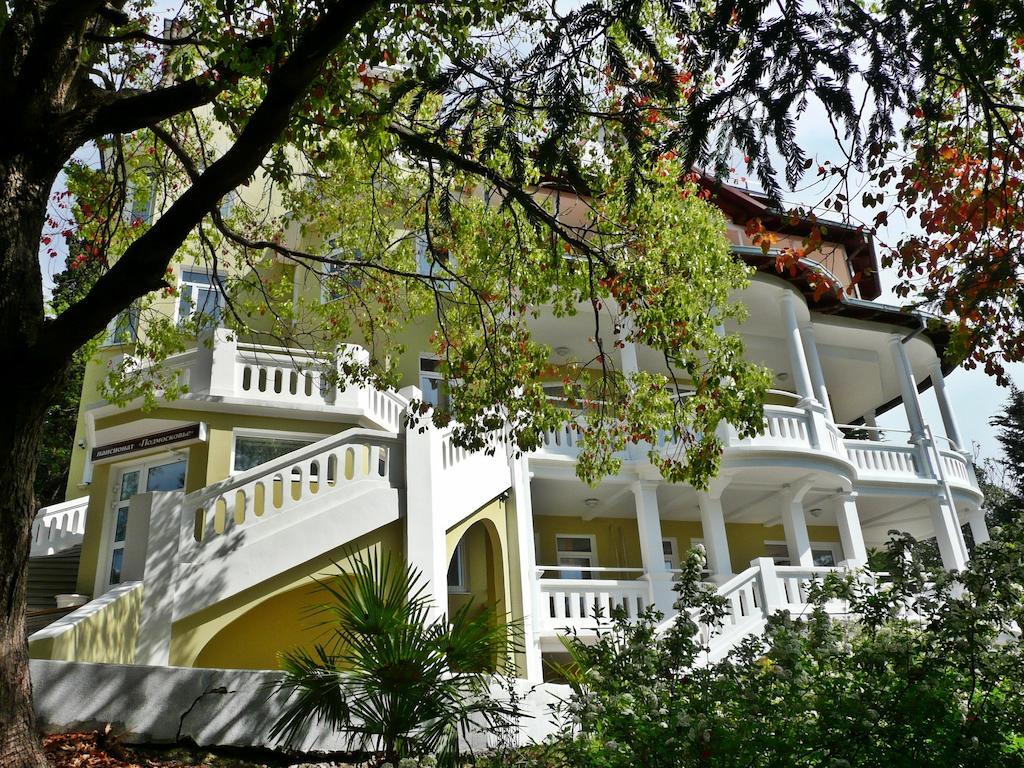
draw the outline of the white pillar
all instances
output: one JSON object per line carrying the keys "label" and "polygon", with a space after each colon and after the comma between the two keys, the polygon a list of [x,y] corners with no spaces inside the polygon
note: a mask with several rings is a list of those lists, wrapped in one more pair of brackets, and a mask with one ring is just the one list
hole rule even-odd
{"label": "white pillar", "polygon": [[944,498],[938,497],[929,501],[932,522],[943,565],[947,570],[958,571],[966,568],[966,549],[960,529],[956,511],[951,509]]}
{"label": "white pillar", "polygon": [[635,499],[638,531],[643,568],[651,586],[651,596],[654,606],[667,616],[671,614],[674,601],[671,575],[665,567],[664,551],[657,496],[658,481],[650,480],[642,480],[633,483],[632,488]]}
{"label": "white pillar", "polygon": [[836,514],[836,518],[843,550],[844,563],[846,567],[855,568],[864,566],[867,562],[867,552],[860,523],[855,494],[851,494],[841,497]]}
{"label": "white pillar", "polygon": [[930,367],[930,376],[943,423],[946,437],[961,451],[964,447],[955,416],[948,399],[940,361],[936,360]]}
{"label": "white pillar", "polygon": [[807,403],[816,402],[807,361],[796,314],[795,300],[791,291],[785,290],[778,301],[784,323],[791,366],[797,393],[801,399],[801,406]]}
{"label": "white pillar", "polygon": [[237,335],[228,329],[219,327],[213,330],[212,346],[211,351],[209,394],[219,396],[232,396],[236,394]]}
{"label": "white pillar", "polygon": [[825,414],[830,421],[834,421],[834,417],[821,364],[812,323],[809,322],[800,326],[802,340],[806,357],[808,362],[814,394],[825,410]]}
{"label": "white pillar", "polygon": [[703,539],[711,580],[717,583],[725,583],[733,574],[722,505],[720,494],[713,495],[703,492],[698,492],[698,500],[700,511]]}
{"label": "white pillar", "polygon": [[417,428],[405,429],[406,455],[406,561],[420,572],[432,605],[427,619],[435,620],[446,614],[448,609],[447,582],[448,563],[445,526],[443,512],[436,501],[437,493],[435,487],[440,476],[441,436],[431,425],[421,432]]}
{"label": "white pillar", "polygon": [[868,433],[869,437],[867,438],[873,441],[880,441],[881,437],[877,427],[876,413],[875,410],[869,410],[862,416],[865,426],[871,428]]}
{"label": "white pillar", "polygon": [[526,456],[509,460],[512,482],[509,502],[515,518],[515,536],[510,538],[510,558],[517,556],[520,570],[520,589],[522,605],[522,619],[524,667],[521,671],[529,682],[543,682],[542,658],[538,628],[541,622],[535,613],[541,605],[537,570],[530,479]]}
{"label": "white pillar", "polygon": [[985,516],[984,510],[975,508],[966,515],[967,522],[969,526],[975,546],[988,542],[990,537]]}
{"label": "white pillar", "polygon": [[131,499],[129,511],[129,533],[144,537],[145,547],[128,563],[131,577],[143,581],[142,599],[135,651],[135,664],[165,666],[170,663],[171,638],[176,586],[178,582],[176,568],[180,541],[193,529],[192,511],[183,509],[184,491],[139,494]]}
{"label": "white pillar", "polygon": [[782,518],[786,541],[791,565],[798,565],[804,567],[813,567],[813,560],[803,505],[803,497],[809,488],[806,487],[795,493],[784,494],[782,508]]}
{"label": "white pillar", "polygon": [[922,439],[925,433],[923,416],[919,399],[916,383],[910,362],[900,335],[892,334],[889,339],[908,422],[912,436],[912,441]]}

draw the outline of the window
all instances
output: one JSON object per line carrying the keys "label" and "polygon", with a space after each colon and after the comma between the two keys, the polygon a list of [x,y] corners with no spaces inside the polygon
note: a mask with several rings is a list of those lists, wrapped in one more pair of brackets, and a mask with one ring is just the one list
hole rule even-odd
{"label": "window", "polygon": [[465,540],[460,540],[455,549],[448,571],[447,577],[448,593],[464,593],[468,592],[468,585],[466,575],[466,567]]}
{"label": "window", "polygon": [[[417,233],[415,240],[415,255],[417,274],[424,276],[434,276],[441,277],[450,273],[455,266],[455,260],[449,256],[447,252],[431,251],[428,247],[428,242],[424,233]],[[452,292],[454,288],[454,280],[437,280],[433,284],[438,290]]]}
{"label": "window", "polygon": [[310,437],[280,437],[269,435],[256,435],[236,434],[234,440],[234,447],[232,465],[232,472],[242,472],[314,443],[316,438]]}
{"label": "window", "polygon": [[221,311],[222,297],[219,287],[209,273],[191,268],[183,268],[181,272],[181,279],[179,288],[178,319],[179,324],[188,320],[196,320],[198,314],[207,317],[214,323],[219,323]]}
{"label": "window", "polygon": [[423,401],[436,408],[447,411],[448,405],[448,386],[441,371],[442,360],[421,356],[420,361],[419,386],[422,392]]}
{"label": "window", "polygon": [[[591,568],[596,567],[596,555],[595,538],[590,535],[556,535],[556,545],[557,565],[561,567],[576,568]],[[560,578],[571,579],[593,579],[593,573],[582,570],[567,570],[559,572]]]}
{"label": "window", "polygon": [[103,342],[104,346],[130,343],[137,340],[139,313],[138,307],[133,306],[126,310],[121,312],[108,324]]}
{"label": "window", "polygon": [[[814,567],[835,567],[840,562],[841,558],[838,544],[826,542],[811,542],[811,551]],[[785,542],[775,541],[765,541],[765,556],[773,558],[775,565],[788,566],[792,564],[790,558],[788,546]]]}
{"label": "window", "polygon": [[130,203],[127,213],[127,219],[130,226],[150,224],[154,213],[157,193],[155,176],[148,176],[148,182],[140,184],[129,182],[127,193]]}
{"label": "window", "polygon": [[225,195],[221,200],[219,208],[219,212],[222,219],[228,219],[232,213],[239,199],[239,197],[236,191],[232,190]]}
{"label": "window", "polygon": [[[334,262],[323,262],[320,267],[321,289],[321,303],[325,304],[340,299],[347,289],[357,288],[361,286],[362,281],[358,271],[345,265]],[[363,261],[362,251],[357,248],[346,248],[341,246],[339,236],[326,239],[330,249],[325,258],[341,261]]]}
{"label": "window", "polygon": [[662,543],[664,559],[665,569],[669,571],[679,568],[677,541],[674,537],[663,539]]}

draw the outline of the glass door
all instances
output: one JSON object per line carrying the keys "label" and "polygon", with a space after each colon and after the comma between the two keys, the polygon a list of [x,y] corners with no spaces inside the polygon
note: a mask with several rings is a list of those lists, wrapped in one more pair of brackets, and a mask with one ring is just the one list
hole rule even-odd
{"label": "glass door", "polygon": [[128,543],[128,527],[130,499],[139,492],[180,490],[184,489],[187,464],[186,458],[169,460],[165,458],[152,462],[125,467],[117,471],[113,492],[112,517],[109,538],[109,566],[106,576],[107,587],[113,586],[122,582],[126,547]]}

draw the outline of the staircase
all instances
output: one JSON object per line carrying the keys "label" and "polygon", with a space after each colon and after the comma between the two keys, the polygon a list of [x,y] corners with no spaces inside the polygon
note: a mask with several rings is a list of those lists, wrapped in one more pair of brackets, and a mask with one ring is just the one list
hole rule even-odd
{"label": "staircase", "polygon": [[[759,558],[752,561],[751,567],[716,588],[716,593],[726,599],[728,613],[722,626],[713,628],[698,621],[701,639],[709,651],[701,662],[706,664],[720,661],[744,638],[762,632],[770,615],[784,610],[795,616],[809,613],[812,608],[809,597],[812,586],[822,583],[829,574],[844,572],[844,568],[789,566],[777,566],[771,558]],[[826,611],[839,615],[847,613],[846,606],[838,600],[826,604]],[[664,633],[674,622],[674,616],[658,626],[658,633]],[[698,620],[695,611],[691,617]]]}
{"label": "staircase", "polygon": [[29,634],[45,627],[75,609],[73,608],[57,608],[55,596],[59,594],[69,594],[75,592],[81,548],[80,544],[53,555],[31,556],[28,562],[27,593],[27,621]]}
{"label": "staircase", "polygon": [[404,476],[402,441],[398,434],[364,429],[350,429],[183,497],[180,504],[173,620],[188,616],[342,546],[378,528],[399,519]]}

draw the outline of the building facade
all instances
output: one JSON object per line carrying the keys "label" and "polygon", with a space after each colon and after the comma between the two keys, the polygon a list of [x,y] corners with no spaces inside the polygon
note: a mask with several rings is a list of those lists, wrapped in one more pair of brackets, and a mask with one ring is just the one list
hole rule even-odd
{"label": "building facade", "polygon": [[[52,557],[78,553],[71,612],[40,602],[38,614],[57,620],[32,635],[29,648],[36,658],[227,668],[275,669],[277,652],[313,641],[318,633],[307,612],[319,600],[311,577],[344,568],[345,553],[372,549],[401,556],[423,571],[439,613],[468,602],[522,622],[526,642],[517,662],[520,675],[537,681],[567,628],[591,630],[613,605],[633,615],[651,605],[672,616],[672,575],[691,546],[704,546],[708,579],[730,602],[729,628],[715,642],[722,653],[777,608],[804,609],[807,585],[833,569],[862,567],[893,529],[936,540],[945,567],[961,569],[969,558],[963,530],[976,542],[987,540],[980,491],[944,387],[946,330],[918,315],[874,302],[880,293],[873,243],[856,231],[829,224],[827,243],[805,266],[845,287],[863,276],[852,290],[816,296],[805,271],[793,277],[776,274],[773,256],[748,242],[743,225],[757,216],[776,232],[783,244],[802,239],[811,223],[785,220],[756,195],[729,187],[716,190],[736,255],[758,269],[741,297],[751,318],[739,328],[749,356],[775,372],[761,435],[742,439],[725,423],[717,430],[725,448],[721,471],[707,491],[664,481],[648,460],[647,445],[624,451],[621,471],[592,488],[576,478],[576,433],[570,424],[546,435],[541,449],[515,458],[497,437],[493,452],[471,453],[452,444],[450,429],[408,429],[404,416],[411,399],[439,402],[444,390],[427,342],[430,321],[414,322],[406,331],[403,388],[333,387],[302,350],[269,347],[221,329],[165,363],[188,391],[148,411],[140,401],[115,406],[100,399],[98,384],[112,365],[132,353],[131,338],[115,333],[87,372],[66,502],[40,511],[34,528],[33,561],[39,569]],[[553,369],[574,361],[574,347],[590,334],[583,317],[557,318],[540,313],[534,333],[551,348]],[[216,312],[220,300],[204,267],[177,266],[178,298],[167,305],[167,313]],[[617,362],[623,372],[664,369],[656,351],[626,343]],[[906,410],[907,431],[877,428],[875,416],[893,407]],[[920,404],[925,397],[937,398],[943,424],[927,424]],[[343,353],[357,357],[367,353],[353,344]]]}

